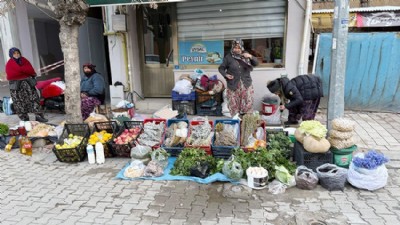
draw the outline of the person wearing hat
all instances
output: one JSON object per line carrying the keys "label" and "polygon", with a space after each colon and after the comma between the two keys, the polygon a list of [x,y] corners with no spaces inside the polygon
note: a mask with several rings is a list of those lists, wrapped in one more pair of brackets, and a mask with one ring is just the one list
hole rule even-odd
{"label": "person wearing hat", "polygon": [[30,62],[26,58],[21,56],[21,51],[17,48],[14,47],[9,50],[9,59],[6,65],[6,77],[9,82],[10,94],[13,101],[13,110],[18,116],[22,121],[29,121],[29,117],[28,113],[34,113],[36,121],[41,122],[46,122],[48,121],[44,116],[41,110],[40,105],[40,98],[35,86],[36,84],[36,74]]}
{"label": "person wearing hat", "polygon": [[268,82],[267,87],[271,93],[278,95],[281,99],[280,110],[288,109],[289,113],[288,120],[284,125],[289,125],[298,124],[300,119],[304,120],[312,120],[314,119],[320,102],[320,98],[323,97],[322,83],[321,79],[317,76],[313,75],[300,75],[290,80],[286,77],[279,78]]}
{"label": "person wearing hat", "polygon": [[231,52],[227,54],[224,58],[222,63],[219,67],[219,72],[225,79],[227,83],[227,92],[228,106],[231,116],[238,114],[238,113],[242,115],[246,113],[250,113],[253,111],[254,91],[252,83],[252,79],[250,73],[253,69],[253,67],[258,65],[257,59],[243,49],[243,40],[237,39],[232,42]]}
{"label": "person wearing hat", "polygon": [[83,65],[83,70],[84,74],[81,81],[81,112],[83,120],[86,120],[93,111],[95,107],[104,103],[105,97],[105,83],[104,79],[95,69],[96,66],[90,63],[88,63]]}

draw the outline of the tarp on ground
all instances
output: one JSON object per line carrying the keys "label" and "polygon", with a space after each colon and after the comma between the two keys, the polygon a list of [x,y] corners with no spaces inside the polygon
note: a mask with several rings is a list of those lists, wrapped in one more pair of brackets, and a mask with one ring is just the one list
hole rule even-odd
{"label": "tarp on ground", "polygon": [[130,164],[131,163],[127,163],[121,171],[117,174],[116,178],[120,179],[129,180],[141,180],[139,179],[150,180],[160,181],[167,180],[172,180],[179,181],[177,180],[188,181],[192,181],[204,184],[207,184],[219,181],[221,182],[225,182],[238,183],[238,182],[231,179],[225,176],[225,175],[221,173],[217,173],[203,179],[198,177],[188,176],[176,176],[170,175],[170,172],[173,167],[175,160],[176,162],[176,157],[170,157],[169,160],[168,165],[164,171],[164,175],[159,177],[149,177],[129,178],[124,176],[124,173]]}

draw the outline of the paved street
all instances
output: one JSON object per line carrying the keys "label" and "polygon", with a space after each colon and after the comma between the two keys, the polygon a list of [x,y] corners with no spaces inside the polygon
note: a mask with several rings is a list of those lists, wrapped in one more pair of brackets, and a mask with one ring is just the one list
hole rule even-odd
{"label": "paved street", "polygon": [[[205,185],[192,182],[174,181],[127,181],[115,179],[116,174],[130,160],[122,158],[106,159],[105,165],[89,165],[87,161],[75,164],[59,163],[51,151],[50,146],[34,149],[33,157],[22,156],[15,148],[10,154],[0,150],[0,224],[151,224],[299,224],[348,224],[395,225],[400,224],[400,154],[400,115],[387,113],[368,113],[346,112],[346,116],[357,122],[356,133],[358,146],[362,148],[377,148],[392,159],[388,165],[390,178],[386,187],[375,192],[361,191],[348,185],[343,192],[339,191],[330,192],[319,186],[314,191],[306,191],[295,188],[288,189],[284,194],[272,195],[266,190],[252,190],[245,186],[235,186],[228,183],[216,183]],[[12,124],[18,122],[16,116],[6,116],[0,113],[0,121]],[[49,114],[50,122],[57,123],[63,120],[62,114]],[[317,119],[324,122],[326,116],[324,109]]]}

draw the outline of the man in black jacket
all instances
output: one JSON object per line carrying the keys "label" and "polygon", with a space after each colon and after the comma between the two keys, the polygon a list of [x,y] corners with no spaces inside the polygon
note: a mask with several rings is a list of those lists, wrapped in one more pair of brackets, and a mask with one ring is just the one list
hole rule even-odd
{"label": "man in black jacket", "polygon": [[314,119],[320,102],[320,98],[323,97],[322,81],[318,76],[312,75],[300,75],[290,80],[286,77],[279,78],[275,80],[268,82],[267,86],[270,92],[279,95],[281,99],[280,111],[284,110],[285,108],[289,110],[289,115],[288,120],[284,125],[298,124],[299,119],[306,120],[312,120]]}

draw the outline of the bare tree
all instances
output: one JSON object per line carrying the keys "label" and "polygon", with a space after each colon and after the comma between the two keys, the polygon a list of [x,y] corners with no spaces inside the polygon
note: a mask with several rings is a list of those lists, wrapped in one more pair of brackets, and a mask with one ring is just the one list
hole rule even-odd
{"label": "bare tree", "polygon": [[[64,55],[65,79],[66,89],[64,93],[65,97],[65,101],[66,121],[69,123],[78,123],[82,122],[80,99],[80,72],[79,57],[78,40],[79,28],[85,21],[89,7],[84,0],[22,0],[28,3],[49,11],[53,12],[60,25],[60,33],[59,35],[62,51]],[[0,9],[0,15],[15,7],[14,2],[18,0],[0,0],[0,2],[6,3]]]}

